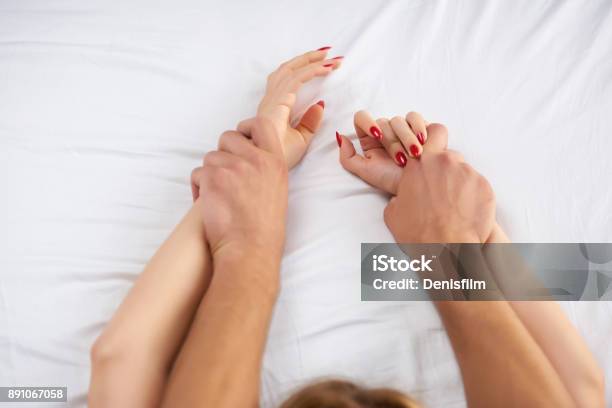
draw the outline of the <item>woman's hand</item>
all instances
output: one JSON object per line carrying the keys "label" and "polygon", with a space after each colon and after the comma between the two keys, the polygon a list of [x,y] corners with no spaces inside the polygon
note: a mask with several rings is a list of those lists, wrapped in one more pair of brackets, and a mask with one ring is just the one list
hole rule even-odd
{"label": "woman's hand", "polygon": [[343,57],[337,57],[330,59],[326,59],[329,47],[324,47],[318,50],[308,52],[283,63],[277,70],[270,74],[267,81],[266,92],[258,107],[257,116],[269,119],[273,124],[279,136],[283,152],[289,169],[295,166],[302,158],[315,133],[318,129],[323,118],[324,102],[320,101],[309,108],[304,114],[296,127],[292,127],[290,123],[290,116],[296,100],[297,93],[303,84],[318,76],[326,76],[334,70],[339,68]]}
{"label": "woman's hand", "polygon": [[447,148],[448,133],[446,127],[440,124],[430,124],[424,120],[422,116],[415,112],[408,113],[405,118],[398,116],[392,119],[380,118],[375,121],[367,111],[359,111],[354,116],[354,126],[363,152],[363,156],[356,153],[354,146],[349,139],[337,132],[336,136],[340,151],[340,162],[345,169],[354,174],[373,186],[390,194],[396,195],[403,168],[411,160],[418,159],[424,151],[443,151]]}
{"label": "woman's hand", "polygon": [[269,119],[257,117],[240,123],[237,131],[227,131],[222,134],[219,141],[219,150],[207,153],[204,158],[203,166],[195,169],[192,173],[192,183],[198,191],[200,196],[204,228],[214,261],[219,258],[228,259],[248,255],[254,257],[253,262],[260,262],[266,266],[278,266],[283,249],[285,226],[285,218],[287,203],[287,169],[276,127]]}
{"label": "woman's hand", "polygon": [[[398,116],[390,120],[383,118],[375,120],[366,111],[358,111],[354,118],[355,127],[364,155],[357,154],[353,145],[349,139],[337,133],[337,138],[340,149],[340,162],[344,168],[373,186],[397,197],[386,207],[385,218],[388,226],[398,242],[510,242],[495,220],[495,206],[492,191],[486,180],[465,163],[461,155],[447,150],[448,133],[446,127],[440,124],[429,124],[419,113],[411,112],[404,118]],[[442,173],[441,169],[455,173],[449,175]],[[456,172],[458,166],[462,169],[460,173]],[[445,193],[442,188],[449,188]]]}
{"label": "woman's hand", "polygon": [[[318,76],[325,76],[340,67],[343,57],[337,57],[330,59],[326,59],[327,53],[330,47],[323,47],[318,50],[308,52],[283,63],[273,72],[268,77],[266,91],[257,109],[257,117],[269,120],[276,132],[287,167],[291,169],[301,160],[320,125],[322,121],[325,103],[321,100],[313,105],[304,113],[297,126],[292,127],[290,123],[290,116],[297,97],[297,93],[303,84]],[[193,202],[199,197],[199,186],[191,182]]]}

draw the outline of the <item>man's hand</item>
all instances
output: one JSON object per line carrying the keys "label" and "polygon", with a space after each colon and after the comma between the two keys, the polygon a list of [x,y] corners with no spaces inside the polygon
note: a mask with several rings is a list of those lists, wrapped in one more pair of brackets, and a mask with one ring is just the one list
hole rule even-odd
{"label": "man's hand", "polygon": [[276,128],[268,119],[258,117],[240,123],[238,127],[239,131],[227,131],[222,134],[219,143],[219,150],[205,154],[203,166],[195,169],[192,174],[192,182],[198,190],[201,202],[203,221],[213,260],[220,258],[227,259],[246,255],[254,257],[259,261],[265,261],[264,265],[276,264],[280,261],[284,240],[288,188],[287,183],[287,169]]}
{"label": "man's hand", "polygon": [[496,225],[495,218],[495,200],[493,191],[486,179],[465,162],[459,153],[447,150],[442,152],[424,153],[419,161],[409,161],[400,180],[397,196],[390,201],[385,210],[384,219],[397,242],[414,243],[484,243],[490,238]]}

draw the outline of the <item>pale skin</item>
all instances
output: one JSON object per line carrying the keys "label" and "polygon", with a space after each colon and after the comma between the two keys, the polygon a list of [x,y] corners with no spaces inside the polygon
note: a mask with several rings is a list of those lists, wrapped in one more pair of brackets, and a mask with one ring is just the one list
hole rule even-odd
{"label": "pale skin", "polygon": [[[236,131],[224,132],[219,141],[219,151],[206,154],[203,165],[191,174],[195,204],[144,269],[134,286],[92,349],[92,377],[88,404],[93,407],[205,406],[228,407],[257,405],[262,354],[271,315],[279,287],[279,266],[282,253],[287,197],[287,171],[301,159],[320,124],[324,113],[322,104],[311,105],[295,128],[288,123],[299,85],[317,76],[325,76],[340,67],[341,59],[327,59],[327,50],[316,50],[285,63],[268,78],[267,92],[258,108],[257,118],[240,123]],[[555,303],[535,310],[532,303],[523,307],[502,302],[492,309],[475,303],[450,302],[437,305],[458,357],[470,406],[490,406],[501,401],[534,404],[542,395],[560,405],[603,406],[599,370],[583,342]],[[416,193],[401,167],[427,168],[427,180],[435,180],[439,160],[447,160],[449,169],[463,163],[459,154],[446,152],[446,130],[442,125],[429,124],[416,113],[407,114],[406,127],[398,120],[374,121],[363,111],[355,116],[356,127],[365,155],[357,155],[349,139],[342,137],[340,155],[342,166],[394,197],[384,214],[387,224],[397,240],[418,235],[419,220],[397,216],[405,206],[416,205],[408,197]],[[427,242],[445,242],[442,238],[471,242],[489,242],[506,237],[496,223],[494,200],[477,173],[471,171],[468,177],[457,177],[457,182],[482,187],[486,222],[468,219],[482,207],[466,201],[462,217],[454,217],[442,203],[432,215],[450,221],[424,236]],[[382,142],[369,136],[373,121],[384,134]],[[524,357],[509,369],[506,357],[510,351]],[[412,208],[417,214],[430,214],[432,208],[423,204],[423,208]],[[404,164],[395,159],[400,150],[407,156]],[[466,337],[473,332],[487,332],[490,336]],[[416,140],[419,146],[416,155],[409,150]]]}

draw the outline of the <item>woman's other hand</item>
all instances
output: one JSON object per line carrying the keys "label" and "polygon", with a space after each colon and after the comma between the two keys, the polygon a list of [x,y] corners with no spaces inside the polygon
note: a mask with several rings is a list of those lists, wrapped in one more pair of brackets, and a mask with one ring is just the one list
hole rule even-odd
{"label": "woman's other hand", "polygon": [[240,123],[237,131],[226,131],[220,137],[219,150],[210,152],[205,155],[202,167],[196,168],[192,173],[192,183],[198,191],[200,197],[204,227],[214,261],[220,257],[229,259],[247,256],[273,270],[277,269],[283,249],[287,200],[287,169],[276,126],[269,119],[257,117]]}
{"label": "woman's other hand", "polygon": [[303,157],[313,137],[320,125],[323,117],[324,107],[324,102],[320,101],[310,107],[304,114],[296,127],[292,127],[290,123],[291,112],[297,98],[297,93],[302,85],[316,77],[326,76],[336,69],[340,67],[343,57],[326,58],[330,47],[323,47],[318,50],[308,52],[283,63],[273,72],[269,75],[267,81],[266,92],[258,107],[257,116],[269,119],[273,124],[279,136],[286,162],[289,169],[295,166]]}
{"label": "woman's other hand", "polygon": [[410,160],[418,159],[424,151],[443,151],[447,148],[448,134],[446,127],[440,124],[430,124],[419,114],[415,112],[410,112],[404,117],[398,116],[391,119],[381,118],[374,120],[367,111],[359,111],[354,116],[354,126],[363,152],[363,156],[357,153],[350,139],[337,132],[336,136],[340,151],[339,155],[341,165],[347,170],[373,186],[392,195],[396,195],[403,169]]}
{"label": "woman's other hand", "polygon": [[[373,186],[395,196],[385,211],[385,221],[398,242],[509,242],[507,236],[495,221],[495,206],[492,191],[485,179],[464,162],[460,154],[447,150],[448,134],[446,127],[440,124],[430,124],[418,113],[410,112],[404,118],[397,116],[390,120],[383,118],[375,120],[366,111],[358,111],[354,118],[355,129],[364,155],[357,154],[351,140],[337,133],[337,139],[340,149],[340,162],[344,168]],[[455,172],[447,175],[443,170]]]}

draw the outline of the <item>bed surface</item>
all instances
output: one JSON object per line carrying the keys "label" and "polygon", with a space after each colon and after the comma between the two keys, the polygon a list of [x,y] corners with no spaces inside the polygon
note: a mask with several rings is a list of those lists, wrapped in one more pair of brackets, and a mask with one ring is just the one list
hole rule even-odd
{"label": "bed surface", "polygon": [[[68,385],[70,407],[85,406],[89,372],[89,348],[150,257],[190,205],[189,175],[205,151],[215,148],[219,133],[254,113],[267,75],[282,61],[304,51],[332,44],[332,55],[346,55],[344,67],[325,80],[317,80],[300,94],[299,110],[321,98],[326,101],[325,122],[302,163],[292,172],[287,244],[282,273],[282,292],[276,309],[264,362],[262,406],[273,407],[300,384],[323,375],[345,377],[369,383],[402,388],[433,407],[465,406],[458,369],[438,317],[430,303],[360,303],[360,243],[392,241],[381,217],[386,198],[344,171],[338,163],[334,130],[352,133],[352,113],[364,108],[381,117],[419,110],[430,120],[448,124],[451,145],[489,179],[497,193],[500,222],[513,240],[527,242],[612,242],[612,2],[602,0],[586,2],[378,1],[241,2],[171,1],[4,1],[0,5],[0,385]],[[609,376],[612,372],[612,307],[608,301],[563,304]],[[608,379],[607,398],[612,399],[612,389]]]}

